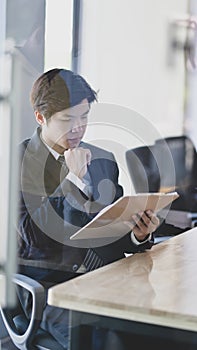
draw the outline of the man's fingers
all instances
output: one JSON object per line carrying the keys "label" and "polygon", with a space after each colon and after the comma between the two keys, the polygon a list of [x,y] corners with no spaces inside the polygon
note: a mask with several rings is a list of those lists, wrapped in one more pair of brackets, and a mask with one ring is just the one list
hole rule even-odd
{"label": "man's fingers", "polygon": [[157,228],[159,224],[159,220],[155,214],[150,211],[147,211],[147,213],[143,212],[137,214],[139,215],[133,215],[132,218],[136,224],[137,227],[145,234],[154,232]]}
{"label": "man's fingers", "polygon": [[75,148],[66,150],[64,153],[65,158],[69,171],[73,173],[80,178],[83,178],[87,171],[87,165],[90,165],[91,159],[91,153],[89,149],[86,149],[81,147],[77,147]]}
{"label": "man's fingers", "polygon": [[90,165],[91,161],[91,156],[92,158],[91,151],[87,149],[86,160],[87,158],[87,164]]}
{"label": "man's fingers", "polygon": [[157,227],[159,226],[160,222],[159,218],[154,214],[156,213],[154,213],[150,210],[149,209],[146,213],[150,219],[152,224],[156,226]]}

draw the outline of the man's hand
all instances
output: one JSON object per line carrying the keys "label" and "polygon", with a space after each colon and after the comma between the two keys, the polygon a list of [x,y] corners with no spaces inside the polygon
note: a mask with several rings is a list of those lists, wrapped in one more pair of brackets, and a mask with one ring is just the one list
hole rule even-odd
{"label": "man's hand", "polygon": [[157,216],[150,210],[148,210],[148,211],[140,213],[137,214],[139,215],[134,215],[133,214],[132,219],[135,224],[135,225],[132,229],[133,232],[135,236],[138,241],[142,241],[145,240],[146,236],[151,233],[155,231],[159,225],[160,222]]}
{"label": "man's hand", "polygon": [[74,173],[75,175],[81,179],[83,178],[87,171],[87,165],[90,165],[91,159],[91,153],[89,149],[85,149],[80,147],[76,147],[76,148],[66,150],[64,153],[66,164],[70,172]]}

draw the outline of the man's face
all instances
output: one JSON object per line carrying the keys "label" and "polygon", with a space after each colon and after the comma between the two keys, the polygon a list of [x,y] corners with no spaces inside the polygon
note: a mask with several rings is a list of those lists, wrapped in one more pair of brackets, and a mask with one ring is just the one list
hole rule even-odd
{"label": "man's face", "polygon": [[86,130],[89,110],[90,110],[90,106],[87,99],[84,99],[81,103],[75,106],[56,113],[47,121],[44,118],[44,122],[40,125],[42,125],[42,137],[45,142],[51,147],[57,151],[57,152],[62,153],[67,149],[78,147],[80,142],[83,137]]}

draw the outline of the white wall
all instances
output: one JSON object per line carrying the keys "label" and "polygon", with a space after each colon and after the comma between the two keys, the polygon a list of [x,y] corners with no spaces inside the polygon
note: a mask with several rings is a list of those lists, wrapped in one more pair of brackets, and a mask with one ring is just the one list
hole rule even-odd
{"label": "white wall", "polygon": [[60,0],[56,1],[52,0],[46,0],[46,23],[45,30],[46,28],[45,39],[45,71],[51,69],[55,67],[71,69],[71,61],[72,39],[72,35],[73,13],[72,15],[73,7],[73,0]]}
{"label": "white wall", "polygon": [[[171,18],[184,15],[187,11],[187,0],[108,0],[83,0],[81,53],[79,57],[80,61],[80,72],[96,90],[100,89],[98,102],[110,104],[111,110],[109,106],[103,109],[102,122],[110,123],[114,126],[110,128],[98,126],[95,133],[95,128],[89,128],[85,138],[97,144],[106,144],[106,148],[117,149],[114,142],[119,136],[119,143],[122,147],[122,156],[117,156],[123,162],[123,151],[127,149],[146,142],[150,142],[162,136],[178,135],[183,132],[184,102],[184,86],[185,82],[183,57],[181,53],[173,67],[168,66],[168,25]],[[101,122],[101,115],[95,111],[100,106],[95,106],[90,120],[96,122]],[[138,115],[138,121],[141,127],[136,127],[134,119],[136,113],[132,111],[136,111]],[[120,132],[119,121],[124,125],[124,132]],[[113,136],[113,142],[106,142]],[[122,163],[122,167],[126,173],[125,164]],[[143,117],[147,122],[144,128]],[[114,114],[117,114],[116,118],[114,123]],[[127,187],[125,178],[123,184]],[[131,110],[130,117],[127,109]],[[116,112],[113,105],[117,105]]]}
{"label": "white wall", "polygon": [[[187,76],[187,89],[186,110],[186,116],[185,131],[190,137],[195,145],[197,150],[197,37],[196,33],[195,31],[194,42],[194,59],[196,66],[196,67],[191,67],[191,65],[188,65]],[[190,0],[190,10],[192,17],[190,18],[195,21],[197,26],[197,1],[195,0]]]}

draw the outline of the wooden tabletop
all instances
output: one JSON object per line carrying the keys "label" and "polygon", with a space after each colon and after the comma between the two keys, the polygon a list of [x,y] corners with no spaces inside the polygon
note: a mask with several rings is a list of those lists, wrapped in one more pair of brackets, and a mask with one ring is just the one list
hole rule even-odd
{"label": "wooden tabletop", "polygon": [[89,273],[53,287],[49,290],[48,303],[55,306],[80,311],[129,320],[137,321],[195,331],[197,331],[197,227],[167,240],[152,247],[152,249],[142,253],[138,253]]}

